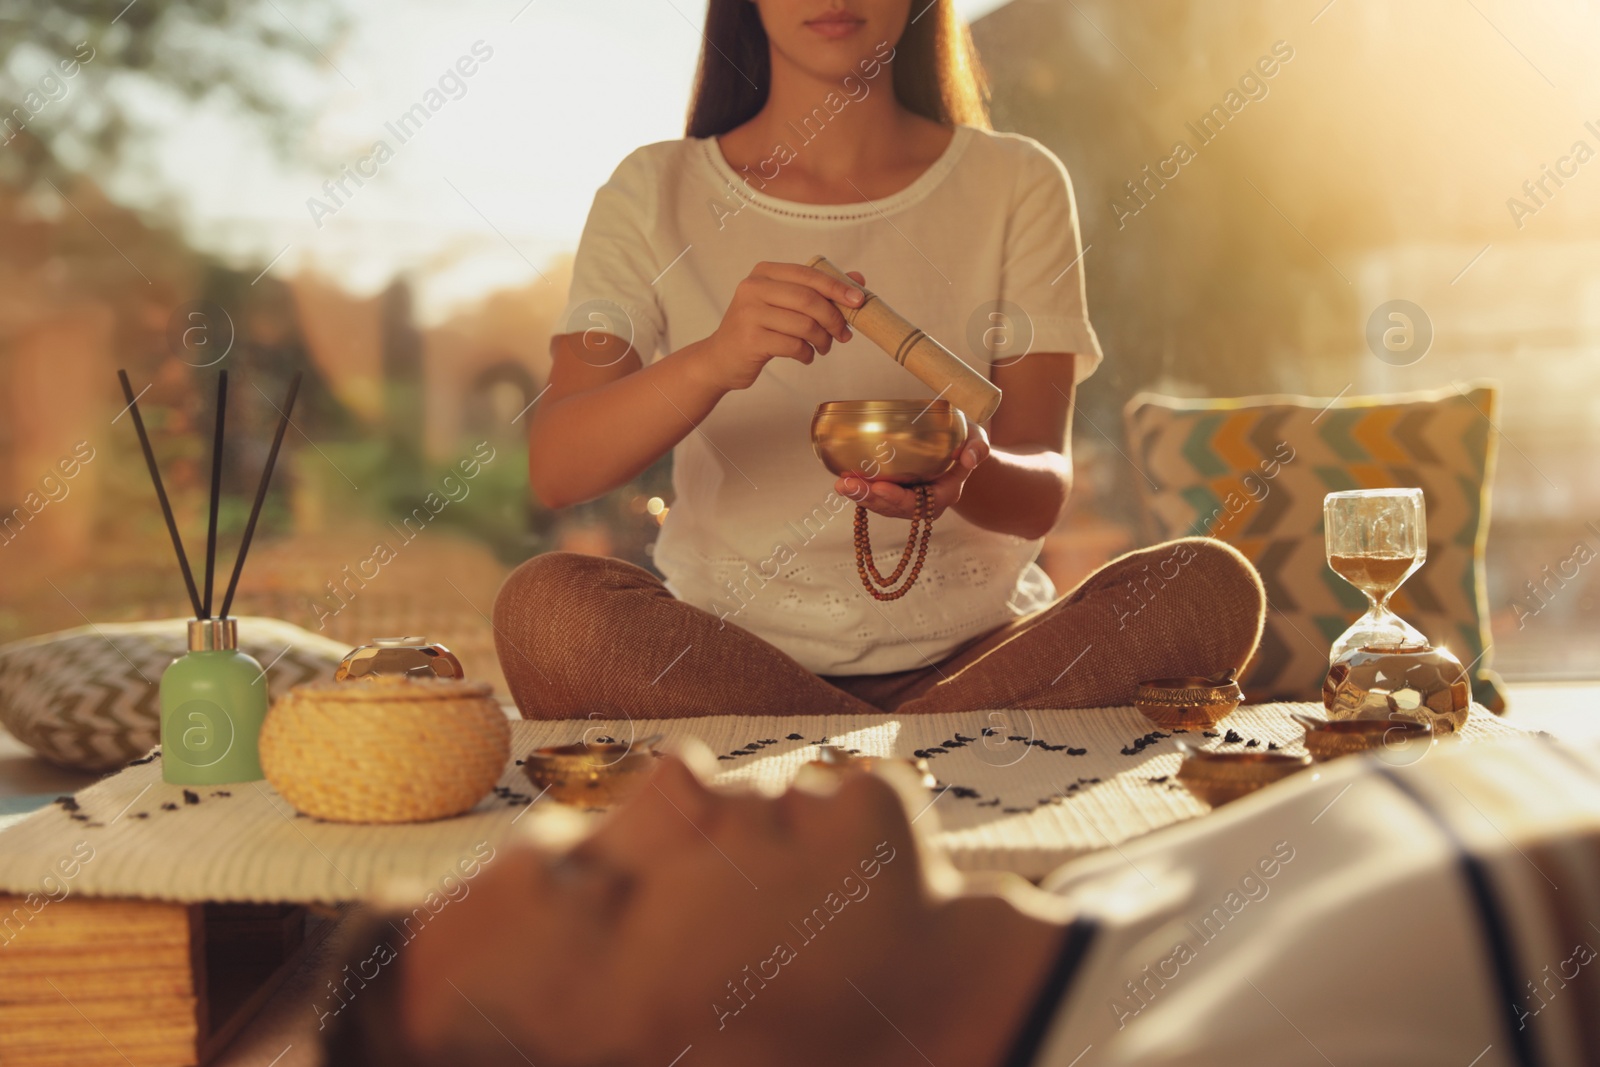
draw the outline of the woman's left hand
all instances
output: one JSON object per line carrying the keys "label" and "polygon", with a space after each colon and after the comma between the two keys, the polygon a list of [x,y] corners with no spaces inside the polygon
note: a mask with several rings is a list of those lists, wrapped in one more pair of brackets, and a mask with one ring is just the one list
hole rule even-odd
{"label": "woman's left hand", "polygon": [[[858,475],[846,475],[836,480],[835,491],[873,512],[888,517],[910,520],[916,507],[917,495],[914,489],[881,479],[870,480]],[[936,518],[960,500],[965,482],[975,468],[991,454],[988,435],[984,427],[970,422],[968,436],[953,468],[931,483],[932,518]]]}

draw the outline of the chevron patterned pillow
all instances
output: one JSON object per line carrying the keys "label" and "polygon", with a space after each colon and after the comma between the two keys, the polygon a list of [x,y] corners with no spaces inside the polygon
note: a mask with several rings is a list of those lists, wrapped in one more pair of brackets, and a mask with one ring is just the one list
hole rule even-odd
{"label": "chevron patterned pillow", "polygon": [[1503,695],[1487,663],[1490,643],[1483,552],[1489,524],[1489,479],[1496,450],[1492,424],[1498,392],[1492,383],[1474,382],[1459,390],[1333,400],[1280,395],[1192,401],[1140,393],[1124,409],[1131,458],[1144,474],[1140,489],[1155,538],[1214,535],[1241,550],[1260,570],[1270,603],[1263,639],[1242,680],[1249,699],[1319,700],[1330,645],[1365,608],[1365,598],[1326,566],[1321,503],[1328,492],[1360,488],[1419,487],[1424,491],[1429,539],[1427,563],[1397,592],[1390,605],[1437,644],[1447,646],[1472,668],[1475,699],[1494,710],[1504,709]]}
{"label": "chevron patterned pillow", "polygon": [[[0,648],[0,724],[52,764],[87,771],[108,771],[148,752],[159,740],[158,686],[163,669],[186,649],[186,619],[174,619],[152,622],[94,625],[23,640]],[[241,648],[266,667],[266,682],[271,699],[306,680],[332,677],[333,669],[348,649],[340,643],[276,619],[246,616],[237,620]]]}

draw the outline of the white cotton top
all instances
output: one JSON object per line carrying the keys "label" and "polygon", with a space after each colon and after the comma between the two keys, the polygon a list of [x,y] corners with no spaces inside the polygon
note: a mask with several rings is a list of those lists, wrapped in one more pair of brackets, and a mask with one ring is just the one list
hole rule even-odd
{"label": "white cotton top", "polygon": [[[1102,357],[1087,315],[1076,208],[1068,175],[1058,159],[1033,139],[959,125],[942,156],[908,187],[875,202],[818,206],[773,198],[730,166],[713,138],[651,144],[630,154],[596,195],[575,260],[571,292],[561,320],[567,333],[599,328],[629,340],[644,362],[708,337],[718,326],[738,283],[761,261],[804,263],[820,253],[844,270],[857,270],[888,304],[976,368],[988,372],[996,347],[1005,360],[1030,352],[1076,353],[1076,381],[1091,375]],[[909,595],[881,605],[862,590],[854,562],[851,502],[833,492],[834,479],[813,453],[808,430],[815,407],[830,400],[933,398],[935,392],[858,334],[809,366],[785,358],[770,361],[752,388],[729,393],[673,453],[674,497],[652,556],[673,595],[755,633],[818,674],[868,674],[906,670],[935,662],[958,645],[1052,602],[1056,590],[1035,561],[1042,543],[979,528],[950,510],[936,522],[922,575]],[[874,516],[870,523],[880,569],[890,569],[904,545],[907,523]]]}

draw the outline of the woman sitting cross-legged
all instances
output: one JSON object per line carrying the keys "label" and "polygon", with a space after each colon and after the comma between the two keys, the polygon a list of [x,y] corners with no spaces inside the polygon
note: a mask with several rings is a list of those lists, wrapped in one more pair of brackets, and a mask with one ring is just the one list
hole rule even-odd
{"label": "woman sitting cross-legged", "polygon": [[[909,0],[863,0],[846,10],[795,0],[712,0],[687,138],[636,150],[597,194],[578,252],[564,328],[553,340],[550,384],[530,414],[530,482],[545,504],[561,508],[619,488],[671,450],[675,495],[653,554],[665,582],[626,562],[556,553],[529,560],[504,585],[493,618],[502,668],[526,717],[903,712],[1128,704],[1139,678],[1216,673],[1246,663],[1261,633],[1264,599],[1258,576],[1242,555],[1212,539],[1181,540],[1123,556],[1060,599],[1035,560],[1073,487],[1069,443],[1075,388],[1102,360],[1086,311],[1081,241],[1070,183],[1060,160],[1032,139],[990,131],[969,40],[950,0],[936,0],[913,20]],[[913,491],[882,479],[831,476],[812,452],[808,424],[821,401],[934,398],[934,392],[851,330],[836,304],[860,306],[861,291],[802,263],[825,253],[987,374],[1005,396],[987,428],[974,425],[954,469],[931,485],[935,531],[916,584],[904,598],[880,604],[858,581],[851,515],[857,502],[872,513],[871,532],[883,546],[901,540],[916,503]]]}

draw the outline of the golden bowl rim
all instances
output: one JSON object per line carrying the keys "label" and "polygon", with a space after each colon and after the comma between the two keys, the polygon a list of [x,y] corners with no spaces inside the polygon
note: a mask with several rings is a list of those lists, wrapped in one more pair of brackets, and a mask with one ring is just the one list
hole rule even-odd
{"label": "golden bowl rim", "polygon": [[896,413],[914,411],[920,414],[935,413],[942,415],[962,412],[947,400],[892,399],[888,400],[838,400],[821,402],[815,410],[813,418],[836,413],[845,414]]}
{"label": "golden bowl rim", "polygon": [[1237,681],[1217,682],[1208,677],[1196,676],[1180,676],[1142,681],[1136,684],[1140,689],[1159,690],[1174,690],[1207,689],[1231,692],[1240,690]]}
{"label": "golden bowl rim", "polygon": [[596,743],[574,742],[569,744],[542,747],[530,751],[524,758],[524,766],[531,766],[536,763],[542,766],[580,766],[592,769],[621,769],[626,765],[630,767],[636,758],[641,760],[656,755],[652,748],[629,743]]}

